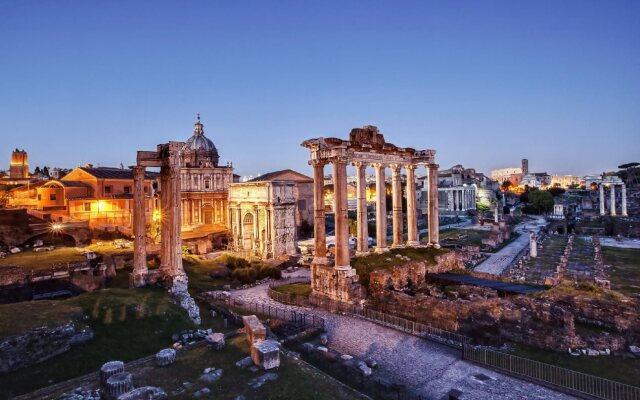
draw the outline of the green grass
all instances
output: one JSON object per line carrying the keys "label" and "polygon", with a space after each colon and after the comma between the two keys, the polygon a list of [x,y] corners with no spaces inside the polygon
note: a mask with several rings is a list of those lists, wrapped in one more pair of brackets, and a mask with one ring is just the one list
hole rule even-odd
{"label": "green grass", "polygon": [[64,247],[48,251],[36,252],[30,249],[26,249],[20,253],[7,255],[6,257],[0,260],[0,267],[5,266],[18,266],[30,271],[31,270],[39,271],[48,270],[55,265],[65,265],[69,262],[77,262],[86,260],[85,256],[72,247]]}
{"label": "green grass", "polygon": [[607,356],[590,357],[586,356],[581,356],[575,357],[565,353],[556,352],[538,349],[518,344],[514,344],[514,355],[531,359],[585,373],[628,384],[637,386],[640,379],[640,359],[630,360],[619,357]]}
{"label": "green grass", "polygon": [[471,245],[480,246],[482,245],[482,240],[489,237],[489,231],[481,230],[465,229],[453,228],[440,231],[440,238],[441,242],[446,243],[454,243],[463,246]]}
{"label": "green grass", "polygon": [[605,264],[612,266],[610,273],[610,280],[612,285],[612,289],[618,290],[627,295],[640,296],[640,249],[633,249],[604,246],[602,248]]}
{"label": "green grass", "polygon": [[[171,335],[185,329],[192,328],[193,325],[184,311],[174,303],[165,290],[148,288],[132,290],[128,289],[107,289],[91,293],[87,293],[65,300],[47,302],[10,304],[3,307],[3,313],[14,313],[10,319],[11,323],[27,327],[32,318],[44,318],[48,324],[65,323],[80,309],[87,317],[81,322],[91,327],[95,334],[95,338],[86,343],[76,346],[70,351],[28,368],[0,375],[0,398],[31,391],[44,386],[69,379],[98,369],[103,362],[116,359],[127,361],[139,358],[153,353],[171,344]],[[62,311],[53,315],[46,309],[48,305]],[[46,316],[38,315],[45,312]]]}
{"label": "green grass", "polygon": [[35,328],[48,326],[51,327],[60,325],[61,321],[69,321],[79,319],[84,313],[83,309],[77,305],[69,302],[61,301],[44,300],[40,301],[34,301],[0,305],[0,339],[23,333],[31,329]]}
{"label": "green grass", "polygon": [[128,254],[126,253],[133,254],[133,247],[123,248],[116,248],[112,242],[103,242],[103,244],[99,245],[95,243],[88,246],[85,248],[97,253],[104,254]]}
{"label": "green grass", "polygon": [[295,283],[286,285],[278,286],[272,289],[275,291],[286,294],[290,294],[304,296],[309,296],[312,291],[310,283]]}
{"label": "green grass", "polygon": [[402,249],[393,249],[389,252],[380,254],[372,254],[361,257],[357,257],[352,261],[352,265],[356,270],[359,277],[359,282],[368,288],[369,282],[369,277],[370,273],[376,270],[390,270],[395,266],[403,265],[407,262],[395,257],[399,254],[408,257],[413,261],[422,261],[432,265],[436,264],[435,257],[446,252],[446,250],[440,250],[432,248],[404,248]]}
{"label": "green grass", "polygon": [[206,291],[221,290],[224,285],[230,284],[229,279],[219,278],[212,278],[211,273],[215,271],[219,271],[225,269],[225,264],[217,259],[211,260],[201,259],[200,257],[191,255],[183,257],[183,265],[189,279],[189,290],[192,295],[196,295]]}

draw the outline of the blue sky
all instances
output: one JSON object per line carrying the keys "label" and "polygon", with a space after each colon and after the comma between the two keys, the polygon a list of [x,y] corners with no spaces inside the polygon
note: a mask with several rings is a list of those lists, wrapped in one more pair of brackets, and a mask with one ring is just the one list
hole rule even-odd
{"label": "blue sky", "polygon": [[70,167],[89,162],[103,166],[131,165],[137,149],[154,149],[157,143],[189,138],[197,112],[201,113],[207,136],[217,144],[223,164],[231,160],[241,176],[290,167],[308,173],[306,150],[298,145],[307,138],[322,136],[346,137],[351,128],[369,124],[377,125],[389,142],[402,146],[436,149],[439,162],[444,169],[458,163],[484,171],[518,164],[522,157],[530,159],[530,170],[575,174],[598,173],[625,162],[640,160],[640,1],[452,1],[448,2],[348,1],[56,1],[5,0],[0,2],[0,167],[7,168],[11,148],[26,148],[32,164]]}

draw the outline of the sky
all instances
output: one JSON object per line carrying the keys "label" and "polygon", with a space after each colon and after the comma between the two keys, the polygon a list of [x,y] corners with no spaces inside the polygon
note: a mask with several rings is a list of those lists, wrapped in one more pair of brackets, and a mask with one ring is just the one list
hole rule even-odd
{"label": "sky", "polygon": [[69,167],[90,163],[103,166],[132,165],[138,149],[153,150],[157,144],[172,140],[185,141],[192,133],[196,115],[200,112],[207,136],[217,145],[223,165],[230,160],[240,176],[290,168],[309,174],[308,151],[300,146],[301,141],[319,136],[347,138],[350,129],[368,124],[378,126],[388,142],[404,147],[435,150],[441,169],[460,164],[487,173],[493,168],[519,166],[521,158],[529,158],[530,171],[580,175],[611,170],[625,162],[640,161],[640,1],[309,1],[60,1],[0,0],[0,169],[7,169],[12,148],[27,149],[31,165]]}

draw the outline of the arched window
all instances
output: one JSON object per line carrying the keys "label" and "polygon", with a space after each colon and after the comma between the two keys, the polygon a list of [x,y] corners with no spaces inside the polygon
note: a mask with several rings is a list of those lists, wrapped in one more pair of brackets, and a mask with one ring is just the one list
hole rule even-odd
{"label": "arched window", "polygon": [[247,213],[244,217],[243,222],[245,224],[253,224],[253,215],[251,213]]}

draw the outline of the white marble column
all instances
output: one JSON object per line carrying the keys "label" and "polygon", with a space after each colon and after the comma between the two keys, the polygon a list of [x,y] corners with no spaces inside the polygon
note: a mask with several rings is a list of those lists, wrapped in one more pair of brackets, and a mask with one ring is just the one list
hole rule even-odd
{"label": "white marble column", "polygon": [[417,196],[415,177],[415,173],[416,165],[409,165],[406,167],[407,181],[406,191],[407,195],[407,228],[408,234],[406,246],[419,246],[419,240],[417,226],[417,205],[416,194]]}
{"label": "white marble column", "polygon": [[366,164],[359,162],[353,163],[356,168],[357,202],[357,242],[356,251],[361,254],[368,253],[368,227],[367,214],[366,191]]}
{"label": "white marble column", "polygon": [[260,237],[259,210],[258,205],[254,205],[254,238],[253,245],[254,249],[258,254],[260,251]]}
{"label": "white marble column", "polygon": [[439,239],[439,226],[438,203],[438,164],[428,164],[428,218],[429,240],[429,244],[437,248],[440,248]]}
{"label": "white marble column", "polygon": [[402,200],[402,190],[401,169],[401,165],[391,164],[392,176],[392,202],[393,230],[393,237],[392,248],[404,247],[403,232],[403,223]]}
{"label": "white marble column", "polygon": [[616,208],[615,199],[616,201],[615,194],[615,186],[616,185],[612,184],[610,186],[610,206],[611,216],[616,216]]}
{"label": "white marble column", "polygon": [[335,235],[336,239],[335,256],[335,269],[342,270],[350,269],[350,256],[348,226],[347,177],[346,166],[347,160],[336,157],[333,161],[334,185],[335,209]]}
{"label": "white marble column", "polygon": [[[313,168],[314,190],[314,258],[313,263],[318,264],[327,264],[326,251],[325,215],[324,192],[324,167],[327,162],[315,160],[310,162]],[[268,240],[270,240],[270,236],[269,227],[267,227]]]}
{"label": "white marble column", "polygon": [[376,247],[375,252],[380,253],[388,251],[387,242],[386,199],[385,174],[385,166],[382,164],[373,164],[376,172]]}
{"label": "white marble column", "polygon": [[133,224],[134,236],[134,249],[133,272],[133,283],[135,287],[145,286],[146,282],[146,276],[148,272],[146,257],[146,218],[144,186],[145,167],[141,166],[133,166],[134,187],[133,189],[134,201],[133,214],[134,220]]}
{"label": "white marble column", "polygon": [[602,183],[600,183],[599,186],[599,195],[600,211],[600,215],[603,216],[606,214],[605,202],[604,187]]}
{"label": "white marble column", "polygon": [[625,217],[627,217],[628,216],[627,209],[626,186],[624,183],[621,187],[621,215]]}

